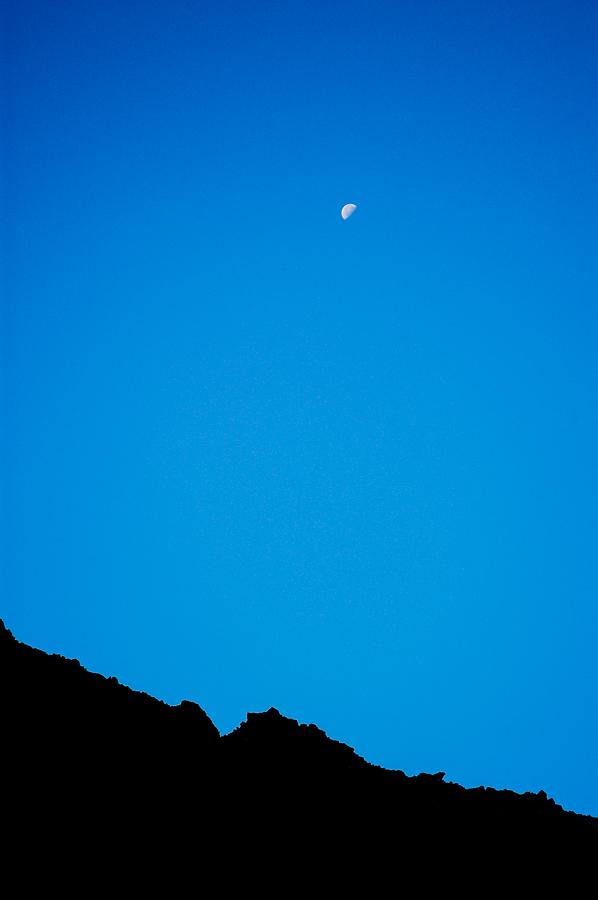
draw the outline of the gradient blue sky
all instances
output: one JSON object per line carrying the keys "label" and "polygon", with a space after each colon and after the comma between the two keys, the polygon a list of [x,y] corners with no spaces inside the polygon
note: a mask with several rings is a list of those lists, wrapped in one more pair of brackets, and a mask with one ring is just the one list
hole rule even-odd
{"label": "gradient blue sky", "polygon": [[[302,721],[314,721],[376,763],[415,772],[445,770],[452,781],[546,791],[569,809],[598,813],[597,613],[598,459],[598,7],[595,2],[256,2],[33,2],[9,0],[4,9],[3,152],[3,354],[5,490],[2,617],[20,640],[69,656],[168,701],[197,699],[222,731],[271,704]],[[339,207],[352,200],[359,211],[343,223]]]}

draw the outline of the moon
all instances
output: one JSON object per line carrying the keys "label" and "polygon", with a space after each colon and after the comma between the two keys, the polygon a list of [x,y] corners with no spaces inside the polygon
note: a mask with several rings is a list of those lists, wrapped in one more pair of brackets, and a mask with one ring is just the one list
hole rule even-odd
{"label": "moon", "polygon": [[341,210],[341,216],[343,220],[348,219],[355,211],[357,207],[356,204],[348,203],[343,206]]}

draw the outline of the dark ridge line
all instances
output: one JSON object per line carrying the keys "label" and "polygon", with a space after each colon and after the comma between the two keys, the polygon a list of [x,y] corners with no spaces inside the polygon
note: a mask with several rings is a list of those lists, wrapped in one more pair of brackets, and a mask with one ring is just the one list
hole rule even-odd
{"label": "dark ridge line", "polygon": [[326,826],[365,846],[392,838],[405,844],[425,840],[437,848],[453,841],[515,848],[524,843],[575,847],[581,853],[587,845],[598,850],[598,818],[565,810],[543,791],[522,793],[489,787],[466,788],[445,780],[445,773],[410,775],[369,763],[349,746],[331,738],[314,724],[302,724],[273,708],[261,713],[250,712],[236,728],[222,736],[199,704],[186,700],[174,706],[97,673],[89,672],[77,661],[19,643],[0,619],[0,720],[3,736],[2,771],[22,785],[29,802],[59,803],[86,819],[91,811],[107,807],[139,822],[140,809],[155,823],[158,809],[173,811],[200,801],[214,816],[223,803],[240,823],[249,815],[269,828],[275,820],[285,828],[297,828],[308,816],[312,836]]}

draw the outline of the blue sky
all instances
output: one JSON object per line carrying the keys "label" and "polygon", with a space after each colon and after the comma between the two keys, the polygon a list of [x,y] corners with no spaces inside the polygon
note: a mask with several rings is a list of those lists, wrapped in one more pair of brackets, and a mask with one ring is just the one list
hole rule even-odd
{"label": "blue sky", "polygon": [[[592,2],[404,3],[48,2],[5,4],[2,124],[4,287],[2,329],[4,412],[3,616],[17,637],[171,701],[197,699],[221,730],[230,730],[250,711],[276,706],[287,715],[315,722],[377,763],[414,772],[443,770],[460,783],[546,791],[568,808],[598,814],[597,724],[598,326],[598,8]],[[359,204],[355,216],[343,223],[339,210],[346,201]]]}

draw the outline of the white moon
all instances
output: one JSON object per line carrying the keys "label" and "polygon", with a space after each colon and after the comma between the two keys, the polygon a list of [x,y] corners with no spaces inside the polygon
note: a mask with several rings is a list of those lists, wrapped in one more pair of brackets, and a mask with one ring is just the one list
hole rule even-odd
{"label": "white moon", "polygon": [[357,207],[356,204],[348,203],[343,206],[341,210],[341,216],[343,220],[348,219],[355,211]]}

